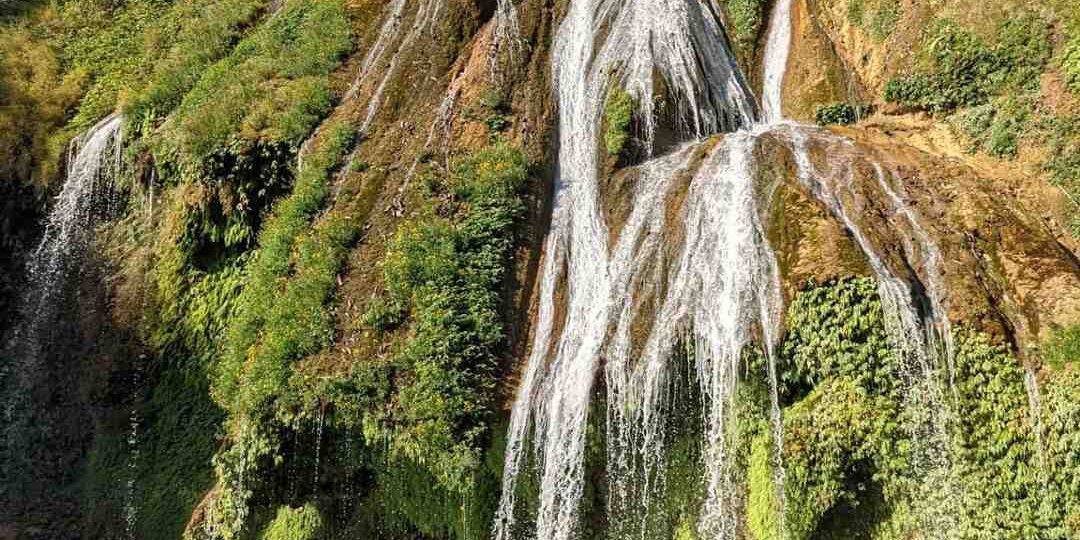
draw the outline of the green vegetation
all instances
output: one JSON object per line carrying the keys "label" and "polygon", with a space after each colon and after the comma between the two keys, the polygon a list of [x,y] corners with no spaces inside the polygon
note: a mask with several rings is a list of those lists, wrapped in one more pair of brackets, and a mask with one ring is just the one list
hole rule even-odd
{"label": "green vegetation", "polygon": [[467,492],[472,471],[479,465],[481,444],[490,423],[498,363],[504,336],[500,310],[500,293],[514,242],[513,227],[525,210],[518,193],[529,171],[523,154],[506,143],[497,143],[456,163],[449,182],[432,184],[443,211],[403,225],[390,245],[383,265],[387,296],[372,307],[365,318],[372,327],[383,330],[408,321],[411,337],[400,343],[389,363],[396,392],[391,399],[392,406],[380,415],[392,453],[423,464],[440,483],[451,491]]}
{"label": "green vegetation", "polygon": [[766,4],[765,0],[725,0],[723,3],[730,18],[738,47],[745,52],[751,51],[761,31],[764,20]]}
{"label": "green vegetation", "polygon": [[1007,92],[1018,94],[1037,89],[1039,77],[1048,61],[1051,53],[1047,24],[1034,13],[1023,13],[1002,21],[997,30],[995,43],[989,43],[954,23],[946,20],[939,21],[930,29],[922,68],[916,73],[907,77],[891,80],[886,84],[885,100],[940,113],[948,112],[960,107],[978,106],[987,103],[991,97]]}
{"label": "green vegetation", "polygon": [[274,519],[264,530],[260,536],[260,540],[315,540],[323,523],[318,509],[309,504],[299,508],[291,508],[284,506],[279,508]]}
{"label": "green vegetation", "polygon": [[953,116],[954,124],[972,141],[971,152],[982,151],[992,156],[1002,158],[1014,158],[1018,152],[1020,139],[1028,128],[1032,113],[1030,100],[1021,98],[999,97],[992,100],[988,103],[965,110]]}
{"label": "green vegetation", "polygon": [[339,266],[344,248],[355,231],[345,221],[329,219],[312,228],[312,220],[325,204],[330,192],[330,177],[355,139],[355,131],[343,125],[331,127],[321,147],[305,158],[305,165],[298,175],[292,194],[276,205],[259,235],[259,248],[245,270],[246,281],[235,315],[230,322],[222,359],[218,365],[213,387],[215,399],[225,408],[236,414],[258,411],[274,398],[274,389],[283,387],[292,362],[318,350],[331,338],[332,324],[319,309],[326,300]]}
{"label": "green vegetation", "polygon": [[1044,344],[1042,353],[1046,361],[1057,368],[1061,369],[1067,365],[1080,361],[1080,324],[1056,330],[1050,339]]}
{"label": "green vegetation", "polygon": [[1062,57],[1061,68],[1067,85],[1075,94],[1080,94],[1080,35],[1072,38],[1066,46]]}
{"label": "green vegetation", "polygon": [[610,156],[619,156],[626,144],[633,119],[635,104],[633,97],[619,87],[612,90],[607,99],[604,112],[604,137],[605,147]]}
{"label": "green vegetation", "polygon": [[336,276],[357,226],[345,216],[335,212],[313,224],[315,214],[326,204],[331,174],[339,166],[347,149],[353,144],[356,132],[347,126],[331,126],[320,147],[306,158],[292,194],[277,204],[259,236],[259,247],[245,269],[246,283],[229,324],[221,357],[212,380],[212,395],[229,414],[228,428],[233,441],[214,461],[220,488],[210,525],[222,538],[232,538],[245,528],[251,511],[248,502],[258,488],[256,473],[280,462],[279,422],[288,424],[296,395],[287,384],[296,362],[328,345],[333,336],[333,319],[326,305],[336,285]]}
{"label": "green vegetation", "polygon": [[1046,136],[1049,156],[1043,166],[1050,174],[1051,183],[1063,190],[1072,205],[1070,229],[1075,237],[1080,238],[1080,115],[1045,118],[1041,123],[1040,129]]}
{"label": "green vegetation", "polygon": [[[248,155],[263,154],[281,146],[294,151],[302,140],[329,111],[331,99],[327,76],[351,46],[350,28],[340,2],[306,2],[294,0],[285,4],[280,11],[237,44],[230,54],[204,70],[192,89],[184,95],[154,146],[159,166],[175,167],[184,178],[198,179],[231,176],[232,169]],[[260,179],[264,185],[270,180],[263,175]]]}
{"label": "green vegetation", "polygon": [[[921,469],[912,461],[918,440],[911,438],[911,422],[918,421],[901,397],[899,367],[889,348],[874,282],[869,279],[851,279],[808,288],[797,295],[788,313],[788,333],[782,348],[787,404],[784,408],[785,532],[781,535],[773,473],[771,436],[765,426],[749,433],[748,496],[748,525],[756,538],[901,538],[922,527],[921,512],[931,512],[948,496],[963,513],[956,522],[955,538],[1066,538],[1075,533],[1076,499],[1074,484],[1080,469],[1071,454],[1074,450],[1054,441],[1070,438],[1063,426],[1077,421],[1075,406],[1056,401],[1065,391],[1058,386],[1075,387],[1076,374],[1067,363],[1044,381],[1043,438],[1037,438],[1021,365],[1004,347],[985,335],[961,327],[953,333],[956,346],[954,399],[950,401],[949,450],[952,466],[947,472],[955,487],[948,493],[928,492],[919,487]],[[1064,332],[1048,350],[1071,347],[1071,337]]]}
{"label": "green vegetation", "polygon": [[811,287],[797,295],[789,310],[787,324],[789,331],[783,343],[782,353],[785,361],[793,366],[785,382],[795,393],[802,393],[807,388],[831,379],[847,380],[868,392],[884,395],[895,395],[898,383],[888,337],[885,333],[882,310],[875,283],[872,279],[860,278]]}
{"label": "green vegetation", "polygon": [[[882,41],[891,35],[899,19],[901,12],[901,6],[897,0],[876,0],[871,8],[867,6],[867,0],[848,0],[847,7],[847,18],[849,23],[857,27],[864,28],[876,41]],[[866,19],[869,13],[869,20]]]}
{"label": "green vegetation", "polygon": [[1019,154],[1026,139],[1046,146],[1044,168],[1050,173],[1051,181],[1067,194],[1072,204],[1069,227],[1075,235],[1080,235],[1080,160],[1080,124],[1074,113],[1058,112],[1045,106],[1040,91],[1041,74],[1053,67],[1059,67],[1065,84],[1075,92],[1080,78],[1080,46],[1075,38],[1065,42],[1053,64],[1054,51],[1051,27],[1042,12],[1023,11],[1000,21],[991,37],[983,37],[951,21],[939,19],[928,29],[918,68],[912,74],[887,81],[885,100],[948,117],[951,124],[970,141],[970,152],[980,151],[998,158],[1011,159]]}
{"label": "green vegetation", "polygon": [[838,102],[820,106],[815,111],[815,120],[818,125],[829,125],[834,124],[845,125],[857,122],[859,118],[865,116],[867,112],[865,107],[851,105],[847,103]]}

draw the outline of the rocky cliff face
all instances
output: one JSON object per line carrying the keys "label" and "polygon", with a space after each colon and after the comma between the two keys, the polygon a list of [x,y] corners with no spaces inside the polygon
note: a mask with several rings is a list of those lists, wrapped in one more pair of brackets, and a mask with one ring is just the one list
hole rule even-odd
{"label": "rocky cliff face", "polygon": [[[6,306],[0,377],[5,405],[0,502],[1,538],[653,538],[1070,538],[1080,533],[1078,477],[1080,289],[1077,229],[1080,12],[1065,1],[966,3],[898,0],[546,1],[79,0],[9,5],[0,28],[0,122],[7,126],[2,203],[0,306]],[[45,254],[38,216],[73,211],[51,199],[75,178],[79,147],[112,112],[123,135],[117,168],[94,172],[93,205],[78,221],[90,240],[59,258],[57,288],[20,269]],[[39,298],[49,298],[49,321],[29,323]],[[774,84],[780,110],[765,102]]]}

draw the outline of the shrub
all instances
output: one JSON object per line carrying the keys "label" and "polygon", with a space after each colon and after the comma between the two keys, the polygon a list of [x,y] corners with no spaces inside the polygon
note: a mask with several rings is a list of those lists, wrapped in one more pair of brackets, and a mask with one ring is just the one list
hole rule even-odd
{"label": "shrub", "polygon": [[981,105],[993,96],[1006,90],[1026,92],[1037,88],[1038,78],[1051,54],[1046,23],[1035,14],[1025,13],[1005,20],[998,27],[995,42],[991,44],[947,20],[938,21],[933,27],[931,37],[924,52],[927,61],[922,70],[907,77],[887,81],[885,100],[941,113],[960,107]]}
{"label": "shrub", "polygon": [[854,278],[812,287],[799,293],[789,309],[787,320],[788,332],[781,349],[783,358],[794,369],[785,373],[789,384],[807,387],[831,379],[845,379],[870,392],[893,396],[898,390],[897,375],[894,370],[890,341],[884,331],[883,313],[875,281],[869,278]]}
{"label": "shrub", "polygon": [[605,104],[604,119],[604,139],[607,152],[613,156],[618,156],[625,146],[633,118],[635,103],[633,98],[624,90],[616,88],[609,95]]}
{"label": "shrub", "polygon": [[1069,88],[1075,93],[1080,94],[1080,36],[1076,36],[1071,39],[1066,46],[1062,59],[1061,65],[1065,81]]}
{"label": "shrub", "polygon": [[1080,361],[1080,325],[1072,325],[1055,331],[1043,347],[1043,357],[1050,364],[1060,369],[1066,365]]}
{"label": "shrub", "polygon": [[525,209],[518,193],[528,173],[524,156],[506,143],[498,143],[456,162],[448,186],[454,207],[448,217],[431,216],[403,225],[388,248],[383,267],[388,299],[373,304],[364,319],[376,329],[405,316],[413,332],[397,349],[392,358],[397,386],[391,407],[382,413],[393,453],[422,464],[444,488],[454,492],[467,492],[472,473],[479,464],[482,438],[486,433],[494,397],[496,370],[504,339],[500,310],[500,292],[514,241],[513,228]]}
{"label": "shrub", "polygon": [[851,124],[856,122],[867,112],[865,107],[851,105],[846,103],[837,102],[831,104],[819,106],[815,111],[815,121],[820,125],[838,124],[843,125]]}
{"label": "shrub", "polygon": [[178,168],[184,177],[200,179],[208,176],[212,157],[222,151],[235,155],[269,146],[282,145],[294,149],[330,109],[331,97],[327,76],[351,46],[350,28],[341,2],[306,2],[293,0],[241,41],[227,56],[205,69],[191,91],[185,94],[166,129],[158,139],[155,153],[158,161]]}
{"label": "shrub", "polygon": [[297,508],[292,508],[285,506],[279,508],[273,521],[269,523],[260,536],[260,540],[313,540],[318,537],[322,524],[322,519],[317,508],[310,504]]}
{"label": "shrub", "polygon": [[1014,158],[1018,152],[1020,139],[1028,129],[1030,122],[1030,105],[1028,100],[1013,98],[996,98],[989,103],[968,109],[957,114],[953,123],[973,142],[969,150],[973,152],[981,150],[992,156],[1002,158]]}

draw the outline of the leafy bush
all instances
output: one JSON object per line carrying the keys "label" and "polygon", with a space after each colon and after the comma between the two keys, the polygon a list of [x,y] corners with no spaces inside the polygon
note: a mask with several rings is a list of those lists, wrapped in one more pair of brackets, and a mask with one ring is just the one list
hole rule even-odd
{"label": "leafy bush", "polygon": [[80,97],[85,77],[81,71],[64,74],[60,61],[46,44],[35,40],[29,29],[11,28],[0,33],[0,103],[4,103],[0,110],[0,175],[7,181],[29,184],[33,180],[40,186],[47,184],[54,176],[55,161],[61,149],[53,135],[65,122],[69,111]]}
{"label": "leafy bush", "polygon": [[1071,39],[1066,46],[1062,59],[1061,67],[1064,74],[1065,81],[1069,88],[1075,93],[1080,94],[1080,36],[1076,36]]}
{"label": "leafy bush", "polygon": [[238,44],[229,55],[203,70],[198,82],[184,96],[167,127],[157,139],[155,153],[158,161],[176,167],[184,177],[200,179],[211,173],[211,159],[222,152],[237,155],[281,144],[294,149],[330,109],[331,99],[327,76],[352,45],[348,20],[340,2],[307,2],[293,0]]}
{"label": "leafy bush", "polygon": [[1005,348],[992,342],[988,336],[964,329],[955,332],[956,352],[956,444],[955,457],[958,477],[963,478],[965,516],[960,521],[962,537],[1025,538],[1039,537],[1046,525],[1040,512],[1039,476],[1036,443],[1021,365]]}
{"label": "leafy bush", "polygon": [[274,519],[264,530],[260,536],[260,540],[314,540],[319,533],[322,526],[322,519],[317,508],[309,504],[299,508],[292,508],[285,506],[279,508]]}
{"label": "leafy bush", "polygon": [[812,287],[799,293],[791,304],[787,319],[788,333],[782,346],[783,359],[794,369],[786,373],[789,384],[806,387],[831,379],[845,379],[870,392],[893,396],[898,390],[890,342],[884,330],[883,314],[875,280],[868,278],[853,278]]}
{"label": "leafy bush", "polygon": [[867,112],[865,107],[857,106],[853,106],[846,103],[839,102],[821,106],[815,110],[815,121],[820,125],[825,125],[836,124],[845,125],[854,123]]}
{"label": "leafy bush", "polygon": [[413,332],[398,348],[391,362],[397,389],[390,408],[382,413],[391,447],[395,453],[424,465],[444,488],[457,492],[467,491],[471,474],[479,462],[480,443],[488,427],[494,396],[496,370],[503,340],[499,293],[508,268],[510,251],[514,241],[513,228],[525,209],[518,193],[529,170],[523,154],[506,143],[498,143],[456,162],[448,187],[453,209],[448,217],[432,216],[403,225],[389,247],[383,267],[388,299],[373,306],[365,319],[370,323],[402,318],[406,312]]}
{"label": "leafy bush", "polygon": [[609,95],[605,104],[604,119],[604,139],[607,152],[613,156],[618,156],[625,146],[633,118],[635,103],[633,98],[626,92],[619,88],[615,88]]}
{"label": "leafy bush", "polygon": [[1050,42],[1046,23],[1035,14],[1025,13],[1005,20],[998,26],[995,43],[990,44],[952,22],[943,20],[934,25],[924,53],[927,57],[926,67],[909,77],[887,81],[885,93],[885,100],[941,113],[960,107],[982,105],[993,96],[1006,90],[1022,92],[1036,89],[1039,77],[1050,55]]}
{"label": "leafy bush", "polygon": [[956,115],[954,122],[964,134],[972,140],[971,152],[982,150],[992,156],[1002,158],[1014,158],[1018,152],[1020,139],[1029,128],[1031,112],[1030,105],[1027,99],[1003,98],[994,98],[990,103],[964,110]]}

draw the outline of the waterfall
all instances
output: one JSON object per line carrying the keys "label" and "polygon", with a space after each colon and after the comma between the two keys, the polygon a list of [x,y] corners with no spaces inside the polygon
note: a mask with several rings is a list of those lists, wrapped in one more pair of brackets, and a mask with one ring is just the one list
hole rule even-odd
{"label": "waterfall", "polygon": [[[930,301],[929,322],[924,324],[911,284],[895,273],[884,261],[856,220],[861,211],[854,199],[854,159],[852,142],[823,130],[795,125],[781,126],[795,157],[799,180],[849,231],[866,258],[877,280],[887,334],[899,363],[905,411],[913,418],[905,427],[913,440],[912,473],[919,484],[913,502],[926,504],[915,515],[923,531],[942,538],[955,527],[957,496],[949,453],[950,408],[935,375],[941,362],[936,331],[949,331],[947,313],[940,312],[941,299]],[[893,192],[879,163],[871,163],[886,199],[894,205],[894,213],[888,225],[899,232],[908,258],[913,255],[913,243],[924,241],[922,250],[929,276],[939,272],[940,256],[926,233],[917,224],[914,212]],[[829,170],[818,170],[812,162],[808,146],[811,140],[827,147],[823,152],[830,157]],[[941,321],[941,330],[935,330],[934,321]],[[903,217],[902,221],[895,220],[897,214]],[[929,288],[941,287],[939,283]]]}
{"label": "waterfall", "polygon": [[93,238],[94,229],[100,219],[115,211],[116,202],[114,182],[122,165],[122,116],[114,114],[105,118],[70,143],[65,181],[45,222],[44,234],[29,260],[27,290],[22,299],[20,318],[11,341],[8,345],[9,361],[3,365],[2,377],[6,392],[4,408],[4,451],[10,454],[3,461],[4,474],[9,478],[21,474],[21,464],[30,457],[24,445],[28,444],[26,429],[48,429],[41,426],[32,426],[34,404],[31,395],[34,388],[41,383],[44,358],[54,326],[61,314],[69,275],[78,269]]}
{"label": "waterfall", "polygon": [[783,117],[782,108],[782,94],[783,82],[790,48],[791,36],[791,0],[778,0],[773,8],[767,32],[767,39],[763,57],[764,68],[762,98],[763,117],[766,123],[775,123],[781,121]]}
{"label": "waterfall", "polygon": [[46,337],[42,333],[56,316],[68,273],[80,262],[92,238],[93,229],[99,219],[114,210],[114,180],[121,166],[122,156],[122,117],[114,114],[104,119],[70,143],[65,182],[46,221],[43,235],[28,264],[29,291],[24,298],[23,319],[17,330],[16,345],[22,364],[20,370],[30,368],[37,362]]}
{"label": "waterfall", "polygon": [[1037,455],[1040,475],[1045,475],[1047,470],[1046,455],[1046,451],[1044,439],[1044,430],[1042,422],[1042,400],[1037,375],[1033,366],[1029,364],[1025,363],[1024,367],[1025,373],[1024,378],[1024,382],[1029,404],[1029,413],[1031,417],[1032,429],[1035,435],[1035,439],[1037,447]]}
{"label": "waterfall", "polygon": [[[536,537],[557,540],[572,539],[583,488],[583,460],[588,411],[601,352],[615,312],[613,284],[631,273],[634,265],[624,258],[608,256],[608,224],[604,220],[598,196],[598,141],[603,107],[611,87],[620,85],[634,98],[647,148],[654,132],[656,75],[661,75],[677,105],[678,128],[698,137],[747,124],[756,116],[753,101],[732,58],[724,45],[722,32],[709,8],[698,0],[622,1],[573,0],[556,36],[553,54],[553,74],[559,105],[559,156],[553,219],[546,245],[539,312],[531,355],[515,401],[508,436],[502,495],[493,533],[498,540],[509,539],[514,529],[515,491],[527,449],[525,443],[531,427],[541,483],[536,522]],[[558,281],[565,279],[568,293],[561,333],[555,336],[555,293]],[[704,49],[717,54],[698,55]]]}
{"label": "waterfall", "polygon": [[520,31],[517,10],[513,0],[498,0],[494,17],[494,28],[492,38],[492,45],[490,50],[489,67],[493,80],[498,80],[499,72],[499,63],[504,53],[511,62],[515,61],[520,45]]}
{"label": "waterfall", "polygon": [[[922,262],[922,283],[910,283],[891,269],[859,224],[862,209],[855,204],[853,142],[820,129],[783,119],[781,93],[791,38],[791,0],[779,0],[772,13],[764,56],[763,116],[761,121],[710,11],[696,0],[572,0],[556,35],[552,64],[560,118],[558,169],[551,229],[546,240],[532,347],[511,412],[501,499],[493,531],[494,540],[510,540],[523,525],[517,523],[517,485],[527,463],[534,463],[540,483],[534,538],[562,540],[574,537],[578,505],[583,494],[585,437],[596,374],[602,371],[607,395],[606,427],[609,526],[644,537],[654,503],[663,497],[664,437],[674,399],[671,364],[679,343],[689,340],[702,401],[705,498],[697,528],[701,537],[732,540],[738,537],[743,489],[733,461],[735,392],[744,353],[755,344],[767,361],[774,480],[778,504],[778,535],[786,538],[783,433],[775,349],[781,333],[783,301],[779,264],[766,235],[765,215],[779,178],[759,178],[756,151],[765,138],[782,143],[794,156],[797,180],[851,232],[878,280],[888,333],[901,364],[905,408],[916,419],[908,426],[916,446],[914,470],[922,487],[914,498],[941,503],[919,515],[924,531],[949,530],[955,511],[947,444],[948,406],[936,378],[942,347],[952,376],[952,350],[941,254],[884,166],[871,161],[882,197],[890,206],[889,226],[896,230],[908,261]],[[676,99],[678,128],[698,139],[634,168],[626,222],[613,222],[600,203],[598,139],[605,99],[612,87],[621,87],[633,97],[646,151],[651,154],[658,73]],[[810,144],[827,145],[828,167],[820,171],[810,158]],[[919,304],[915,285],[924,286],[928,308]],[[699,138],[729,130],[720,140]]]}

